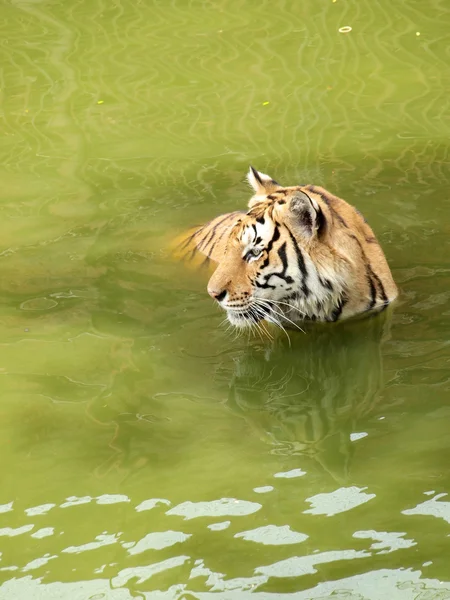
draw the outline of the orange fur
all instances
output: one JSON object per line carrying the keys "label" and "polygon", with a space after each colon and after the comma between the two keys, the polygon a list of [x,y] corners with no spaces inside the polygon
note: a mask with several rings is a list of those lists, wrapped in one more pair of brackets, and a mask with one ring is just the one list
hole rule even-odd
{"label": "orange fur", "polygon": [[310,185],[282,187],[268,176],[251,169],[248,178],[255,192],[249,203],[249,211],[224,214],[192,232],[179,249],[193,256],[198,252],[218,264],[207,286],[210,295],[218,300],[227,311],[231,322],[239,326],[249,325],[263,318],[273,322],[298,321],[305,319],[335,321],[373,310],[381,310],[396,298],[398,292],[383,252],[372,230],[360,213],[348,203],[320,187]]}

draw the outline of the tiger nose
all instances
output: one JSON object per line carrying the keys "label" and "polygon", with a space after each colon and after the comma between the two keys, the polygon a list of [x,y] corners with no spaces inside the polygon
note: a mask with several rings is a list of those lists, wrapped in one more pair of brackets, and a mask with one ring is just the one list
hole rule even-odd
{"label": "tiger nose", "polygon": [[219,302],[223,300],[225,298],[226,294],[226,290],[218,290],[214,288],[212,288],[208,286],[207,290],[210,296],[214,299]]}

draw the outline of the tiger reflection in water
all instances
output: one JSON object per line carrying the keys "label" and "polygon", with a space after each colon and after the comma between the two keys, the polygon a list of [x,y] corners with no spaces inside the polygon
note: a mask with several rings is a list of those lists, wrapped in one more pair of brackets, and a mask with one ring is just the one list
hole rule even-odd
{"label": "tiger reflection in water", "polygon": [[318,324],[311,325],[314,331],[306,331],[307,335],[298,334],[292,337],[291,348],[282,337],[266,354],[246,351],[236,363],[236,368],[229,385],[229,405],[243,416],[260,437],[273,446],[273,453],[284,455],[301,455],[313,459],[338,482],[345,481],[355,445],[351,440],[350,434],[360,431],[361,422],[370,416],[374,417],[383,385],[383,375],[381,355],[381,343],[389,334],[390,310],[385,313],[362,320],[346,322],[332,327]]}
{"label": "tiger reflection in water", "polygon": [[[181,391],[174,392],[172,383],[157,384],[157,375],[149,373],[144,354],[139,365],[133,363],[132,355],[114,379],[114,397],[108,391],[89,404],[88,413],[97,425],[108,429],[112,435],[103,461],[95,471],[99,477],[113,469],[122,472],[124,477],[149,465],[180,459],[170,455],[174,448],[185,453],[190,446],[199,447],[205,414],[217,419],[223,419],[223,400],[233,414],[242,417],[248,425],[247,429],[269,446],[274,454],[299,457],[297,466],[304,467],[311,461],[338,482],[345,482],[355,446],[349,435],[363,429],[366,422],[382,414],[379,402],[383,381],[381,350],[382,342],[389,335],[390,308],[379,315],[333,324],[304,323],[305,334],[294,331],[290,333],[290,345],[281,331],[274,341],[261,344],[257,341],[236,347],[216,366],[212,381],[200,381],[194,372],[199,365],[197,356]],[[190,367],[185,356],[181,358],[185,369]],[[140,356],[134,353],[133,360]]]}

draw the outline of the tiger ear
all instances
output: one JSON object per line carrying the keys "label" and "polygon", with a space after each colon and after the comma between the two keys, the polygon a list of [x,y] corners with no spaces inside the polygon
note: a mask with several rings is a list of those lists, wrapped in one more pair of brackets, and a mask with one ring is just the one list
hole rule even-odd
{"label": "tiger ear", "polygon": [[267,195],[275,191],[281,187],[280,185],[269,176],[263,173],[258,171],[251,166],[247,175],[247,179],[250,185],[253,189],[257,195]]}
{"label": "tiger ear", "polygon": [[319,235],[323,230],[325,223],[323,212],[317,202],[304,192],[299,190],[291,197],[289,207],[292,219],[295,225],[300,228],[302,232],[306,237],[311,238],[317,232]]}

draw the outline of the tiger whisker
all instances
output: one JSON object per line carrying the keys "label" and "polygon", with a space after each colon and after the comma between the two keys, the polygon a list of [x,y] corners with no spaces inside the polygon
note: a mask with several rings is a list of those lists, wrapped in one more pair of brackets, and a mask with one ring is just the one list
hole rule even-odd
{"label": "tiger whisker", "polygon": [[265,315],[260,313],[262,312],[258,310],[258,307],[250,307],[250,312],[252,316],[255,320],[255,326],[263,332],[268,338],[273,340],[273,338],[267,330],[263,327],[263,323],[260,319]]}
{"label": "tiger whisker", "polygon": [[274,338],[273,337],[270,333],[266,328],[263,323],[262,321],[261,323],[261,327],[266,334],[268,338],[269,338],[272,342]]}
{"label": "tiger whisker", "polygon": [[233,340],[234,343],[236,341],[242,336],[243,332],[242,330],[238,328],[234,328],[235,330],[235,334]]}
{"label": "tiger whisker", "polygon": [[[220,326],[224,326],[226,323],[227,325],[225,329],[225,334],[231,337],[233,333],[234,335],[235,333],[234,328],[232,328],[232,326],[229,322],[227,318],[225,318],[220,324]],[[234,340],[236,338],[233,338],[233,342]]]}
{"label": "tiger whisker", "polygon": [[296,323],[287,317],[282,313],[277,312],[273,307],[271,307],[272,311],[274,311],[278,316],[287,321],[291,324],[301,332],[305,334],[306,332]]}
{"label": "tiger whisker", "polygon": [[307,314],[299,308],[292,305],[288,303],[283,301],[279,301],[270,299],[271,300],[266,300],[270,303],[282,305],[285,305],[294,310],[298,312],[303,316],[304,316]]}
{"label": "tiger whisker", "polygon": [[290,348],[291,346],[291,341],[288,333],[284,327],[275,316],[274,317],[271,311],[266,317],[267,320],[280,328],[286,336],[288,340],[289,346]]}
{"label": "tiger whisker", "polygon": [[[277,317],[276,314],[277,314],[271,306],[265,304],[261,301],[260,306],[265,309],[264,315],[263,315],[265,319],[269,322],[271,322],[277,326],[283,331],[287,338],[290,346],[291,346],[291,341],[289,335],[284,327]],[[267,310],[269,310],[269,314],[266,313]]]}
{"label": "tiger whisker", "polygon": [[300,326],[280,312],[276,311],[274,307],[270,305],[271,301],[272,300],[266,300],[258,299],[252,301],[256,303],[263,307],[268,308],[279,317],[287,321],[302,332],[302,333],[306,333],[305,332]]}
{"label": "tiger whisker", "polygon": [[238,329],[232,326],[227,317],[226,317],[221,321],[220,326],[227,325],[225,329],[225,334],[231,337],[232,338],[232,342],[235,342],[239,337],[241,333]]}
{"label": "tiger whisker", "polygon": [[264,326],[262,321],[256,324],[256,325],[261,331],[269,340],[273,341],[273,338]]}
{"label": "tiger whisker", "polygon": [[264,341],[262,334],[266,334],[266,332],[261,326],[258,321],[259,321],[259,316],[257,312],[253,307],[250,307],[249,311],[251,316],[254,320],[254,322],[251,326],[255,325],[256,330],[260,336],[262,341]]}
{"label": "tiger whisker", "polygon": [[255,325],[255,330],[258,334],[262,342],[264,342],[264,339],[259,326],[255,322],[254,327]]}
{"label": "tiger whisker", "polygon": [[[252,322],[249,328],[249,332],[251,332],[256,333],[262,341],[264,341],[263,340],[260,329],[259,328],[256,323]],[[250,340],[250,333],[249,334],[248,341]]]}

